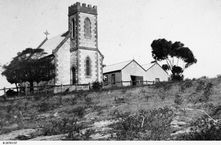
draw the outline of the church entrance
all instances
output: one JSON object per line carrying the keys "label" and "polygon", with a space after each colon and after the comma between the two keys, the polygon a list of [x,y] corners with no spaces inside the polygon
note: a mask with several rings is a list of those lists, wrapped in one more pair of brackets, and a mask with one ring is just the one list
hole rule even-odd
{"label": "church entrance", "polygon": [[76,71],[75,67],[72,67],[72,83],[73,85],[76,84]]}

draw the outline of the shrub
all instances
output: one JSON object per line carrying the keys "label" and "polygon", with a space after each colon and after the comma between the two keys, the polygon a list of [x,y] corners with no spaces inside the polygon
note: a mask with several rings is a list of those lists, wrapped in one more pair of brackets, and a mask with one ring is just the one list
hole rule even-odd
{"label": "shrub", "polygon": [[183,84],[182,82],[181,88],[180,88],[182,92],[187,88],[189,88],[193,86],[193,84],[191,80],[185,80]]}
{"label": "shrub", "polygon": [[220,140],[221,138],[221,123],[219,122],[217,122],[217,123],[212,120],[211,120],[204,116],[196,121],[192,124],[192,127],[190,132],[179,136],[178,135],[177,140]]}
{"label": "shrub", "polygon": [[196,88],[196,92],[197,92],[203,89],[204,88],[206,83],[204,81],[200,80],[199,79],[198,84]]}
{"label": "shrub", "polygon": [[45,112],[50,110],[51,108],[51,107],[50,103],[46,102],[42,102],[41,104],[40,102],[39,109],[38,111],[41,112]]}
{"label": "shrub", "polygon": [[166,107],[164,108],[157,109],[146,111],[141,111],[137,114],[135,115],[131,115],[127,114],[126,116],[122,115],[123,118],[118,122],[112,125],[113,131],[116,132],[116,137],[113,139],[122,140],[132,140],[136,139],[141,140],[163,140],[167,139],[170,135],[171,130],[170,127],[170,122],[172,121],[173,115],[173,111]]}
{"label": "shrub", "polygon": [[171,80],[174,81],[182,81],[184,77],[182,74],[174,75],[173,73],[171,76]]}
{"label": "shrub", "polygon": [[174,103],[178,105],[181,105],[183,102],[182,96],[181,96],[177,94],[176,96],[175,94],[175,98]]}
{"label": "shrub", "polygon": [[124,96],[119,96],[121,97],[115,96],[114,99],[115,103],[118,104],[125,103],[126,101]]}
{"label": "shrub", "polygon": [[102,89],[102,83],[97,81],[96,81],[92,83],[92,89],[96,91],[98,91]]}
{"label": "shrub", "polygon": [[6,91],[6,95],[10,97],[13,97],[18,95],[19,94],[15,91],[10,89]]}
{"label": "shrub", "polygon": [[43,135],[47,136],[60,134],[67,133],[71,131],[73,130],[71,129],[75,129],[77,131],[79,128],[79,126],[76,126],[77,119],[73,118],[69,119],[70,118],[63,118],[61,119],[57,118],[55,119],[49,120],[45,125],[41,126],[43,134]]}
{"label": "shrub", "polygon": [[204,101],[208,101],[210,94],[211,96],[213,84],[212,83],[208,83],[204,89],[204,93],[203,94],[205,99],[204,100]]}
{"label": "shrub", "polygon": [[221,79],[221,74],[218,74],[217,77],[219,79]]}

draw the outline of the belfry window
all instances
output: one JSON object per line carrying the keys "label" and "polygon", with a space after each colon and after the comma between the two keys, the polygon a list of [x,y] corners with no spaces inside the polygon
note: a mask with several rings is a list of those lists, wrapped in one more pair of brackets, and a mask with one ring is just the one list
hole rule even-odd
{"label": "belfry window", "polygon": [[87,57],[85,62],[86,72],[86,76],[90,76],[91,74],[91,61],[89,57]]}
{"label": "belfry window", "polygon": [[91,22],[89,18],[85,18],[84,23],[84,37],[88,39],[92,38],[91,37]]}
{"label": "belfry window", "polygon": [[75,21],[76,20],[72,19],[72,37],[75,38]]}

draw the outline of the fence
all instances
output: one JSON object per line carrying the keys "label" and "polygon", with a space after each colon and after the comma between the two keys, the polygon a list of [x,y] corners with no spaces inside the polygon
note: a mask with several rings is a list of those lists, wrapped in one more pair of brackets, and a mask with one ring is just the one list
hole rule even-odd
{"label": "fence", "polygon": [[0,89],[0,93],[1,99],[5,100],[8,99],[13,99],[18,97],[22,97],[30,95],[41,94],[55,94],[65,92],[70,92],[84,90],[89,90],[90,88],[90,84],[80,84],[76,85],[49,85],[37,86],[33,86],[33,90],[31,92],[31,87],[29,87],[7,88]]}
{"label": "fence", "polygon": [[[75,85],[48,85],[38,86],[34,86],[32,92],[30,87],[6,88],[0,89],[0,99],[8,100],[17,98],[18,97],[22,97],[30,95],[39,94],[55,94],[65,92],[70,92],[84,90],[84,91],[89,90],[90,90],[91,86],[91,84],[79,84]],[[104,88],[106,89],[107,88],[124,87],[133,86],[139,86],[152,85],[156,83],[155,81],[118,81],[120,82],[116,82],[109,84],[108,84],[104,82],[103,87]]]}
{"label": "fence", "polygon": [[119,87],[134,86],[141,86],[148,85],[152,85],[156,83],[155,81],[118,81],[120,82],[105,83],[104,81],[104,86],[105,88],[112,87]]}

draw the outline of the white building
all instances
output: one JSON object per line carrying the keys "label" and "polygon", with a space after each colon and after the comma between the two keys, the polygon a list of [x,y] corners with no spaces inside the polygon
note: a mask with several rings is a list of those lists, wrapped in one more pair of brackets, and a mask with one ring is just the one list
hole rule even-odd
{"label": "white building", "polygon": [[103,78],[103,73],[102,69],[104,56],[101,53],[98,48],[97,17],[97,7],[89,5],[77,3],[69,7],[68,12],[68,31],[60,35],[50,39],[45,39],[37,48],[42,48],[46,50],[49,54],[53,54],[55,57],[54,61],[56,65],[56,76],[54,82],[55,85],[76,84],[87,84],[96,81],[102,82]]}
{"label": "white building", "polygon": [[150,83],[154,81],[167,81],[169,76],[162,68],[158,63],[151,63],[151,67],[149,64],[148,66],[146,65],[142,66],[137,62],[134,60],[129,60],[131,61],[127,61],[111,65],[108,65],[103,68],[104,81],[104,85],[107,86],[122,86],[133,85],[137,85],[145,83]]}

